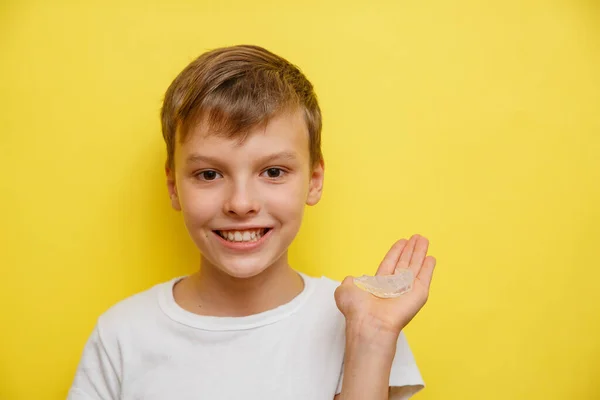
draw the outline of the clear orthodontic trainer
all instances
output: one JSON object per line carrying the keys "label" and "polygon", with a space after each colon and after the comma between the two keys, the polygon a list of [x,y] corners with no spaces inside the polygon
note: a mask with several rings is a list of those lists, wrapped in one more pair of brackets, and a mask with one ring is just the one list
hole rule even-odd
{"label": "clear orthodontic trainer", "polygon": [[376,276],[372,276],[364,275],[360,277],[354,278],[354,284],[361,289],[369,292],[377,297],[384,298],[393,298],[398,297],[412,290],[414,275],[411,269],[402,269],[396,271],[394,275]]}

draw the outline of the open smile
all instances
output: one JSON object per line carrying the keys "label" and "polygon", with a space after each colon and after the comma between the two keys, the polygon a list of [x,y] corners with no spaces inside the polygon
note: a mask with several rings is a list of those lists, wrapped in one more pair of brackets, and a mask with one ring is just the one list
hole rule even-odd
{"label": "open smile", "polygon": [[214,230],[212,231],[220,243],[225,247],[234,250],[251,250],[259,247],[271,236],[272,228],[252,228],[254,229],[236,230]]}
{"label": "open smile", "polygon": [[222,238],[230,242],[254,242],[259,240],[267,233],[272,229],[270,228],[255,228],[257,229],[233,230],[217,230],[213,231]]}

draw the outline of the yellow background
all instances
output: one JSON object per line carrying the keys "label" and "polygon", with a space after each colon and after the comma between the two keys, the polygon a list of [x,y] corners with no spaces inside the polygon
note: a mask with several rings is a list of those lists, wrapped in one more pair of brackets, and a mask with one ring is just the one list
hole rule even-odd
{"label": "yellow background", "polygon": [[177,72],[203,51],[223,45],[250,43],[263,45],[300,66],[316,86],[324,114],[325,194],[321,204],[308,210],[303,228],[291,252],[292,265],[307,273],[335,278],[373,272],[392,242],[417,232],[431,238],[431,252],[439,259],[429,304],[406,330],[427,386],[417,399],[600,399],[600,188],[600,2],[589,0],[539,1],[293,1],[130,1],[1,1],[0,6],[0,164],[1,170],[0,399],[64,399],[85,342],[99,314],[120,299],[196,268],[198,257],[179,216],[170,209],[163,177],[164,152],[158,116],[162,95]]}

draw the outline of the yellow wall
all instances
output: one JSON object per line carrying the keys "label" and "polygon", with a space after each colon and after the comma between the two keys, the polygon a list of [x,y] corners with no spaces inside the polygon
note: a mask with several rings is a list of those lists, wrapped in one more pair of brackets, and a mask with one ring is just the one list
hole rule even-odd
{"label": "yellow wall", "polygon": [[0,5],[0,151],[2,220],[0,234],[0,399],[64,399],[84,344],[99,314],[113,303],[150,285],[194,270],[198,259],[179,216],[169,208],[162,170],[164,157],[158,114],[163,92],[177,73],[194,57],[212,47],[242,43],[260,44],[292,60],[302,68],[317,87],[325,117],[326,192],[323,201],[309,212],[292,254],[293,266],[311,274],[326,274],[334,278],[372,272],[394,239],[418,232],[428,236],[439,262],[430,302],[406,331],[428,387],[417,399],[600,399],[600,264],[600,4],[590,0],[538,1],[399,1],[377,2],[173,1],[133,0],[82,2],[3,1]]}

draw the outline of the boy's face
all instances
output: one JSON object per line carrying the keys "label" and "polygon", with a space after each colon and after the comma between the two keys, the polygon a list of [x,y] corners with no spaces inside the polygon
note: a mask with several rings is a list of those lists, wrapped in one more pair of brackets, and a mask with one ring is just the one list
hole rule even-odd
{"label": "boy's face", "polygon": [[324,173],[322,161],[311,168],[309,157],[309,136],[302,111],[281,113],[270,120],[267,126],[253,129],[244,142],[208,134],[199,128],[193,129],[185,142],[176,144],[174,171],[167,169],[168,185],[173,207],[182,212],[189,234],[203,255],[203,268],[212,267],[236,278],[247,278],[257,275],[276,263],[287,263],[287,250],[300,228],[305,204],[315,205],[321,197]]}

